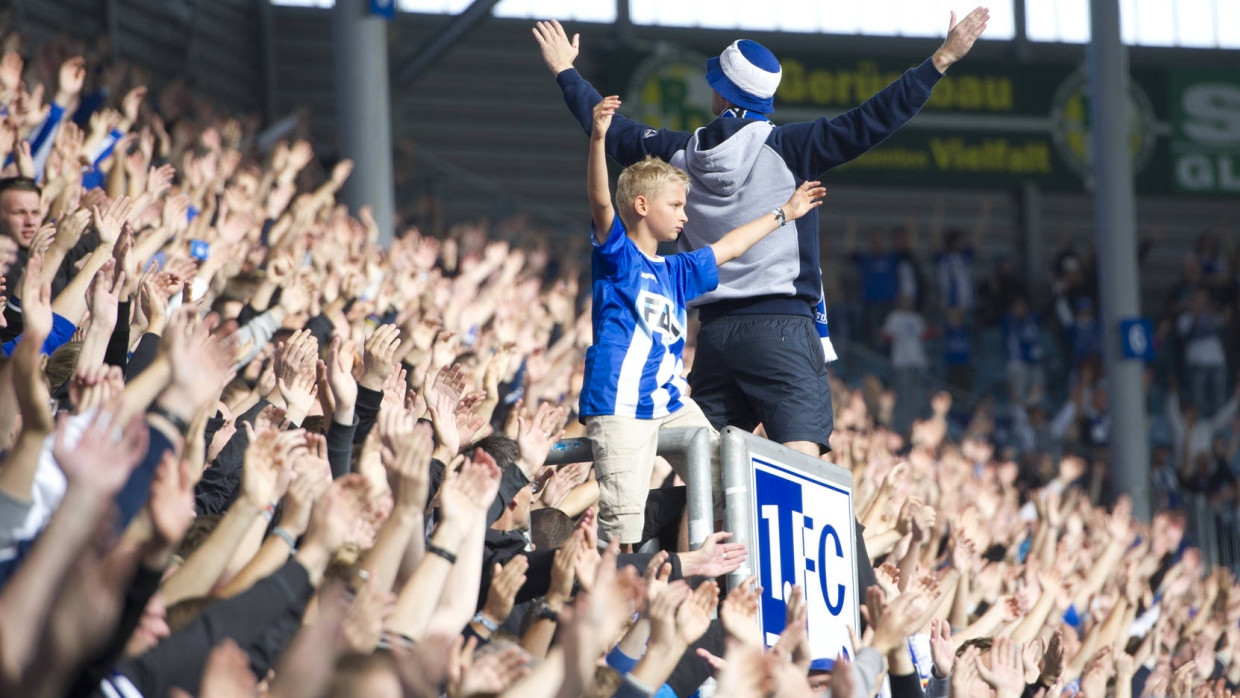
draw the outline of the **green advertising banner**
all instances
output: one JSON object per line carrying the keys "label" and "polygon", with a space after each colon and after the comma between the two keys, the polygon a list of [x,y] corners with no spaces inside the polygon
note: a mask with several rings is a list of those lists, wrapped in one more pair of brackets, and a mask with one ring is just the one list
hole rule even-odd
{"label": "green advertising banner", "polygon": [[[992,61],[963,61],[941,80],[923,111],[891,139],[836,172],[855,183],[1010,188],[1031,180],[1048,189],[1081,190],[1090,187],[1091,123],[1086,75],[1083,65],[1026,65]],[[1129,89],[1130,120],[1121,126],[1129,130],[1138,192],[1159,194],[1180,193],[1221,194],[1240,192],[1240,71],[1199,71],[1135,69]],[[617,71],[609,87],[621,93],[629,116],[655,127],[691,130],[709,122],[712,91],[704,80],[704,56],[666,47],[647,55],[612,53],[604,60]],[[783,74],[772,119],[777,123],[838,115],[856,106],[899,77],[909,66],[899,61],[803,55],[781,54]]]}
{"label": "green advertising banner", "polygon": [[1171,105],[1171,137],[1170,152],[1173,187],[1176,192],[1191,193],[1240,194],[1240,72],[1219,70],[1174,71],[1169,81],[1169,97]]}

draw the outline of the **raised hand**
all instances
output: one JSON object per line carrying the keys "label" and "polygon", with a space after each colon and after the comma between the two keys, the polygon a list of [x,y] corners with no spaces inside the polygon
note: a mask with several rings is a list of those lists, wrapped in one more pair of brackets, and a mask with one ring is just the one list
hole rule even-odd
{"label": "raised hand", "polygon": [[1107,645],[1099,650],[1089,661],[1080,681],[1081,690],[1082,694],[1088,696],[1105,694],[1106,685],[1114,674],[1114,664],[1111,656],[1114,650],[1113,646]]}
{"label": "raised hand", "polygon": [[669,647],[677,647],[680,639],[676,623],[677,612],[682,603],[689,602],[692,591],[682,579],[670,584],[648,603],[646,613],[651,625],[650,633],[649,648],[657,648],[661,651]]}
{"label": "raised hand", "polygon": [[21,283],[22,295],[23,332],[26,336],[22,341],[33,341],[40,345],[50,334],[53,324],[53,314],[51,304],[51,285],[41,281],[44,255],[41,251],[31,251]]}
{"label": "raised hand", "polygon": [[945,41],[932,57],[935,66],[940,73],[944,72],[953,64],[964,57],[971,49],[976,41],[986,28],[989,17],[989,10],[984,7],[978,7],[957,23],[955,11],[950,14],[949,27]]}
{"label": "raised hand", "polygon": [[558,470],[548,469],[549,475],[538,490],[537,497],[542,506],[549,508],[555,508],[565,499],[572,490],[584,482],[588,477],[592,463],[573,463]]}
{"label": "raised hand", "polygon": [[147,320],[147,332],[158,335],[162,334],[166,325],[168,313],[168,296],[163,293],[159,286],[155,276],[147,276],[141,283],[138,296],[139,308]]}
{"label": "raised hand", "polygon": [[291,479],[295,449],[304,444],[304,438],[300,431],[255,430],[248,422],[243,422],[249,442],[245,453],[242,480],[242,493],[253,506],[262,509],[277,502],[283,495]]}
{"label": "raised hand", "polygon": [[[646,611],[648,612],[650,605],[657,598],[667,589],[673,565],[667,561],[670,555],[668,551],[658,551],[648,563],[644,573]],[[580,530],[574,535],[581,535]]]}
{"label": "raised hand", "polygon": [[408,390],[407,371],[400,363],[394,363],[391,368],[381,387],[383,395],[381,402],[381,411],[399,410],[406,407],[406,391]]}
{"label": "raised hand", "polygon": [[22,58],[16,51],[5,51],[0,61],[0,94],[7,103],[9,97],[18,89],[24,65]]}
{"label": "raised hand", "polygon": [[175,175],[175,168],[171,165],[165,165],[158,167],[151,167],[148,173],[147,180],[146,193],[156,199],[162,196],[171,188],[172,181]]}
{"label": "raised hand", "polygon": [[448,694],[449,698],[471,698],[475,696],[496,695],[531,672],[528,667],[529,655],[519,647],[509,647],[500,651],[477,656],[473,650],[477,639],[471,638],[456,657],[449,670]]}
{"label": "raised hand", "polygon": [[349,541],[350,535],[362,514],[361,503],[349,490],[366,487],[363,475],[352,473],[332,482],[327,491],[315,504],[304,541],[318,545],[330,552],[337,551]]}
{"label": "raised hand", "polygon": [[1040,658],[1044,655],[1041,640],[1035,639],[1025,643],[1021,652],[1021,659],[1025,684],[1030,685],[1036,683],[1041,673],[1040,664]]}
{"label": "raised hand", "polygon": [[798,187],[783,208],[787,220],[794,220],[803,216],[812,210],[822,205],[826,190],[819,181],[805,181]]}
{"label": "raised hand", "polygon": [[575,535],[582,535],[581,544],[577,546],[576,557],[574,568],[580,587],[588,592],[594,588],[595,577],[601,556],[598,549],[597,526],[597,511],[596,507],[590,507],[583,515],[579,521]]}
{"label": "raised hand", "polygon": [[1065,657],[1061,631],[1056,631],[1051,637],[1044,651],[1041,664],[1041,676],[1045,684],[1059,679],[1063,672]]}
{"label": "raised hand", "polygon": [[347,158],[339,161],[333,168],[330,177],[330,181],[333,189],[338,191],[347,180],[353,170],[354,164],[352,160]]}
{"label": "raised hand", "polygon": [[450,407],[445,414],[451,415],[462,397],[467,383],[459,364],[453,364],[442,368],[435,376],[432,382],[428,373],[423,385],[423,389],[428,405],[437,403],[441,395],[449,400]]}
{"label": "raised hand", "polygon": [[500,471],[493,458],[483,450],[477,450],[474,461],[468,460],[458,473],[445,477],[439,496],[440,508],[445,520],[452,520],[464,525],[469,525],[471,518],[485,513],[498,492]]}
{"label": "raised hand", "polygon": [[577,551],[583,540],[583,533],[576,530],[557,550],[553,560],[551,578],[546,597],[546,601],[556,612],[570,599],[575,579],[575,563],[577,556]]}
{"label": "raised hand", "polygon": [[936,513],[934,507],[924,504],[922,504],[913,515],[911,522],[913,538],[913,542],[926,542],[934,532],[936,520]]}
{"label": "raised hand", "polygon": [[943,619],[935,618],[931,620],[930,633],[930,646],[934,672],[936,676],[943,678],[951,676],[956,660],[954,644],[951,638],[950,623]]}
{"label": "raised hand", "polygon": [[308,453],[296,458],[291,479],[284,501],[284,506],[280,526],[294,536],[300,536],[307,529],[314,504],[326,491],[331,482],[330,471],[324,471],[322,462]]}
{"label": "raised hand", "polygon": [[724,628],[732,639],[749,644],[762,646],[762,638],[757,616],[763,587],[756,585],[757,578],[751,575],[725,597],[719,613]]}
{"label": "raised hand", "polygon": [[126,93],[122,99],[122,112],[126,123],[131,126],[137,121],[142,103],[148,91],[147,87],[143,85],[139,85],[134,87]]}
{"label": "raised hand", "polygon": [[780,657],[787,657],[800,669],[803,677],[808,673],[812,659],[808,643],[808,630],[807,626],[808,608],[802,586],[794,585],[790,588],[787,600],[784,629],[772,650],[773,653],[777,652]]}
{"label": "raised hand", "polygon": [[196,409],[219,390],[233,369],[226,338],[212,335],[209,322],[191,322],[192,309],[183,306],[168,323],[161,347],[170,362],[172,376],[169,388],[186,407]]}
{"label": "raised hand", "polygon": [[981,678],[979,673],[980,657],[980,649],[976,646],[969,646],[961,655],[951,676],[950,689],[950,695],[954,698],[964,698],[973,694],[972,688]]}
{"label": "raised hand", "polygon": [[386,324],[378,327],[364,343],[363,364],[363,373],[358,382],[360,386],[376,391],[381,390],[384,381],[390,372],[392,367],[396,362],[396,350],[400,346],[399,329],[394,324]]}
{"label": "raised hand", "polygon": [[358,591],[349,609],[341,626],[341,635],[346,651],[354,653],[368,654],[374,651],[381,638],[385,622],[393,614],[395,607],[395,595],[390,592],[374,588],[374,579],[369,579]]}
{"label": "raised hand", "polygon": [[977,661],[977,670],[982,679],[996,692],[996,698],[1020,698],[1025,686],[1019,645],[1008,638],[1001,637],[995,639],[991,649],[988,663]]}
{"label": "raised hand", "polygon": [[133,212],[133,205],[128,196],[121,196],[111,201],[102,211],[96,206],[91,206],[91,211],[95,229],[99,237],[101,245],[111,246],[115,244],[118,239],[124,224]]}
{"label": "raised hand", "polygon": [[491,582],[482,613],[497,624],[501,624],[507,620],[513,609],[516,595],[525,583],[530,560],[524,555],[516,555],[503,565],[495,562]]}
{"label": "raised hand", "polygon": [[69,395],[73,414],[84,413],[110,401],[124,390],[123,373],[118,366],[98,365],[93,367],[78,367],[70,380]]}
{"label": "raised hand", "polygon": [[548,22],[537,22],[532,31],[541,51],[542,57],[549,70],[555,75],[572,68],[580,49],[580,35],[575,33],[570,41],[565,31],[558,21],[552,20]]}
{"label": "raised hand", "polygon": [[518,416],[518,432],[517,441],[520,448],[521,460],[528,475],[542,467],[553,444],[564,436],[563,428],[567,412],[563,407],[552,408],[548,403],[542,403],[532,418],[522,414]]}
{"label": "raised hand", "polygon": [[[389,484],[394,493],[394,505],[397,509],[420,512],[425,508],[429,484],[429,465],[433,448],[431,430],[424,425],[417,424],[413,417],[404,411],[390,410],[380,414],[381,435],[386,447],[383,453],[383,465],[387,468]],[[398,429],[391,425],[384,427],[385,423],[401,422],[403,428]]]}
{"label": "raised hand", "polygon": [[485,393],[471,393],[463,397],[458,404],[453,414],[461,444],[467,444],[472,443],[475,437],[487,424],[486,420],[475,411],[486,398]]}
{"label": "raised hand", "polygon": [[155,539],[163,545],[173,546],[179,543],[195,519],[194,485],[196,480],[191,463],[177,457],[173,451],[166,451],[150,487],[150,498],[147,503]]}
{"label": "raised hand", "polygon": [[318,386],[316,380],[315,364],[311,363],[301,364],[301,368],[286,381],[282,376],[277,379],[277,386],[286,404],[287,417],[293,424],[301,424],[313,404],[318,392]]}
{"label": "raised hand", "polygon": [[352,374],[353,365],[357,352],[357,345],[352,339],[345,341],[338,336],[333,338],[329,348],[326,363],[328,383],[335,400],[336,422],[345,423],[338,417],[351,416],[357,399],[358,385]]}
{"label": "raised hand", "polygon": [[114,259],[109,259],[94,276],[87,291],[92,322],[101,321],[114,325],[117,321],[118,307],[122,288],[125,284],[126,274],[123,270],[113,273],[117,265]]}
{"label": "raised hand", "polygon": [[717,582],[713,580],[707,580],[698,586],[687,600],[683,602],[677,610],[676,617],[677,631],[681,640],[686,647],[698,641],[708,629],[712,615],[719,604],[719,587]]}
{"label": "raised hand", "polygon": [[906,642],[908,635],[915,630],[915,625],[929,603],[924,594],[914,590],[907,591],[884,606],[882,592],[872,586],[867,591],[867,603],[870,619],[876,630],[871,644],[882,653],[886,654]]}
{"label": "raised hand", "polygon": [[55,102],[62,106],[70,106],[71,102],[77,98],[83,87],[86,71],[84,58],[77,56],[69,59],[62,63],[59,70]]}
{"label": "raised hand", "polygon": [[610,126],[613,116],[621,105],[621,101],[619,97],[614,95],[605,97],[593,107],[593,128],[591,132],[591,138],[596,139],[603,139]]}
{"label": "raised hand", "polygon": [[126,424],[118,424],[115,420],[120,405],[114,401],[96,412],[74,446],[69,446],[66,437],[68,426],[67,416],[60,419],[52,453],[57,463],[65,475],[70,487],[95,494],[101,500],[111,499],[124,485],[133,469],[146,454],[149,441],[148,427],[141,415],[136,415]]}

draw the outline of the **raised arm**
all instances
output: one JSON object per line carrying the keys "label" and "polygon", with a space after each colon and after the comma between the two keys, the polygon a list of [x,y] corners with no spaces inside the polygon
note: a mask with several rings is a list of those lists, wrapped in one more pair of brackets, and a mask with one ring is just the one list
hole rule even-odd
{"label": "raised arm", "polygon": [[988,8],[978,6],[961,21],[957,23],[955,10],[951,12],[948,31],[944,44],[931,56],[931,61],[940,73],[945,73],[950,66],[965,56],[986,28],[989,17]]}
{"label": "raised arm", "polygon": [[932,89],[947,68],[965,56],[985,28],[989,12],[980,6],[958,23],[953,12],[946,40],[932,57],[917,67],[906,71],[901,77],[858,106],[837,117],[787,124],[778,129],[772,144],[794,172],[807,179],[857,158],[893,134],[915,115],[930,98]]}
{"label": "raised arm", "polygon": [[590,136],[587,182],[589,199],[595,239],[598,244],[606,243],[615,216],[609,185],[605,149],[605,138],[613,117],[620,104],[619,96],[608,96],[593,107],[593,130]]}
{"label": "raised arm", "polygon": [[818,181],[806,181],[795,191],[789,201],[778,209],[729,232],[718,241],[710,245],[714,252],[717,264],[721,265],[739,256],[765,237],[790,221],[797,219],[821,205],[825,190]]}
{"label": "raised arm", "polygon": [[[569,109],[587,135],[591,135],[593,124],[592,109],[603,99],[599,92],[575,70],[573,65],[580,51],[580,35],[574,34],[571,40],[557,20],[538,22],[532,30],[545,63],[555,77]],[[625,167],[653,154],[667,161],[678,150],[682,149],[690,137],[690,133],[661,129],[657,130],[616,113],[606,141],[606,154]]]}

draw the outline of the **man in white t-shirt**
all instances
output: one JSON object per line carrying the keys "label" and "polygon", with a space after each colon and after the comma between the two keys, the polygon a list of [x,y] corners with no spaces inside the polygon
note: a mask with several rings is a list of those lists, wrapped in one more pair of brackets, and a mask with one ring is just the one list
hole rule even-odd
{"label": "man in white t-shirt", "polygon": [[1204,288],[1198,288],[1191,294],[1187,309],[1177,317],[1176,330],[1184,345],[1185,379],[1189,396],[1203,417],[1212,417],[1225,400],[1227,361],[1222,337],[1226,330],[1224,318],[1214,307],[1209,291]]}
{"label": "man in white t-shirt", "polygon": [[897,301],[896,308],[886,316],[882,329],[882,338],[891,345],[892,381],[897,397],[892,426],[901,434],[908,434],[913,420],[921,417],[926,401],[924,380],[928,362],[924,347],[924,340],[927,335],[927,325],[922,316],[913,309],[914,302],[911,296],[901,295]]}

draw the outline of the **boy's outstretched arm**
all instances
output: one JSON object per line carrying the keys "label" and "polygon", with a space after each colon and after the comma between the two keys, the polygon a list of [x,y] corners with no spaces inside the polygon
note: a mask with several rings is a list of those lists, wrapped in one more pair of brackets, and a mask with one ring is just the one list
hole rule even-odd
{"label": "boy's outstretched arm", "polygon": [[595,241],[600,245],[606,242],[615,216],[611,198],[606,160],[605,137],[613,116],[620,105],[619,96],[607,96],[593,108],[593,128],[590,138],[587,181],[591,213],[594,226]]}
{"label": "boy's outstretched arm", "polygon": [[714,252],[717,264],[722,265],[738,257],[766,236],[786,223],[798,219],[821,204],[826,191],[819,181],[806,181],[799,186],[787,203],[780,207],[785,220],[781,221],[774,211],[731,231],[710,246]]}

